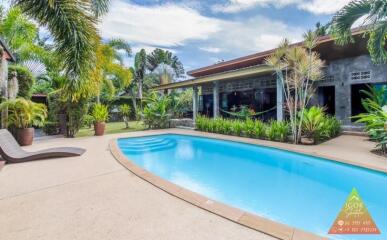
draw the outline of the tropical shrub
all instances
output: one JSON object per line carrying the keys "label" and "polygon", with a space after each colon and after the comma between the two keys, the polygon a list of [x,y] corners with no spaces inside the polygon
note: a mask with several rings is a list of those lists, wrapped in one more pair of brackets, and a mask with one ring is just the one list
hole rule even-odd
{"label": "tropical shrub", "polygon": [[125,123],[127,129],[128,127],[129,129],[129,121],[131,109],[130,109],[129,105],[125,104],[124,104],[119,107],[119,109],[120,113]]}
{"label": "tropical shrub", "polygon": [[185,91],[179,92],[174,91],[171,95],[172,100],[173,112],[175,117],[183,117],[187,112],[192,111],[193,99],[193,90],[191,89],[186,89]]}
{"label": "tropical shrub", "polygon": [[376,147],[380,149],[383,154],[387,154],[387,131],[386,127],[387,123],[387,108],[385,98],[386,88],[382,87],[381,89],[372,88],[368,91],[363,91],[368,98],[362,99],[362,104],[366,110],[366,113],[362,113],[354,117],[357,121],[356,122],[365,124],[365,128],[371,139],[377,142],[377,146]]}
{"label": "tropical shrub", "polygon": [[274,121],[267,125],[259,120],[253,120],[249,119],[245,121],[241,120],[219,118],[215,119],[209,118],[202,116],[198,116],[196,120],[196,128],[201,131],[217,133],[229,135],[241,136],[253,138],[264,139],[269,138],[267,133],[270,132],[270,140],[281,141],[286,141],[289,130],[288,123],[284,122],[280,122]]}
{"label": "tropical shrub", "polygon": [[316,142],[327,139],[335,137],[340,133],[341,128],[341,124],[335,117],[327,116],[325,113],[323,108],[314,106],[304,110],[303,114],[302,123],[302,132],[303,136],[312,139]]}
{"label": "tropical shrub", "polygon": [[[267,139],[273,141],[287,142],[290,131],[290,126],[288,121],[277,121],[273,120],[267,123],[263,123],[262,121],[249,119],[245,120],[227,119],[221,118],[213,119],[202,116],[198,116],[195,123],[197,129],[201,131],[246,137],[261,139]],[[318,141],[335,137],[340,133],[341,127],[341,123],[336,118],[325,115],[322,108],[314,107],[310,109],[305,109],[304,114],[303,127],[305,135],[310,137]]]}
{"label": "tropical shrub", "polygon": [[337,136],[341,133],[341,122],[334,117],[332,116],[326,116],[324,120],[323,131],[323,136],[328,139],[333,138]]}
{"label": "tropical shrub", "polygon": [[65,104],[67,120],[67,131],[66,136],[70,138],[73,138],[82,126],[84,117],[87,113],[89,108],[87,99],[81,98],[83,99],[80,99],[76,102],[68,102]]}
{"label": "tropical shrub", "polygon": [[95,122],[106,122],[108,120],[109,116],[108,107],[102,104],[95,104],[93,108],[92,115],[94,119]]}
{"label": "tropical shrub", "polygon": [[287,122],[283,121],[276,121],[272,120],[274,121],[270,121],[267,128],[266,135],[267,139],[271,140],[272,141],[276,141],[285,142],[287,139],[289,132],[289,126]]}
{"label": "tropical shrub", "polygon": [[0,111],[8,109],[8,125],[20,129],[28,128],[33,126],[42,127],[44,123],[47,116],[47,110],[45,105],[33,102],[29,100],[22,98],[16,98],[18,99],[4,101],[0,105]]}
{"label": "tropical shrub", "polygon": [[381,107],[376,103],[370,105],[371,112],[359,114],[357,117],[358,118],[357,123],[366,123],[366,130],[370,136],[371,139],[377,142],[377,147],[381,150],[383,154],[387,154],[387,133],[386,129],[387,117],[387,106]]}
{"label": "tropical shrub", "polygon": [[33,85],[35,80],[33,75],[31,71],[27,68],[23,66],[17,65],[10,65],[8,68],[8,80],[11,80],[12,77],[14,72],[16,72],[16,74],[18,82],[18,94],[17,96],[22,98],[29,99],[31,98]]}
{"label": "tropical shrub", "polygon": [[45,134],[50,135],[55,135],[59,133],[59,126],[58,122],[54,122],[46,121],[44,124],[44,125],[42,129]]}
{"label": "tropical shrub", "polygon": [[150,128],[166,128],[168,124],[168,122],[171,116],[170,112],[171,110],[171,100],[169,96],[160,96],[154,93],[147,99],[147,103],[145,107],[142,114],[144,122]]}
{"label": "tropical shrub", "polygon": [[94,122],[95,121],[93,116],[88,114],[87,114],[83,116],[83,122],[82,120],[83,124],[82,122],[83,127],[86,127],[91,128]]}
{"label": "tropical shrub", "polygon": [[303,113],[302,126],[302,133],[304,137],[310,138],[316,140],[320,139],[322,134],[322,132],[324,125],[324,119],[325,115],[323,109],[319,107],[312,107],[308,109],[305,109]]}

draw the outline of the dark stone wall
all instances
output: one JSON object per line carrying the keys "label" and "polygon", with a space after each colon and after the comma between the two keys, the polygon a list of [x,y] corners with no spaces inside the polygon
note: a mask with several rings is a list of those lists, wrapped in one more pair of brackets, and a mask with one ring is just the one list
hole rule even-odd
{"label": "dark stone wall", "polygon": [[[387,83],[387,65],[385,64],[377,65],[373,64],[369,55],[363,55],[358,57],[336,60],[327,64],[325,71],[325,79],[324,79],[315,83],[315,87],[324,86],[335,86],[335,103],[336,117],[346,125],[352,125],[350,118],[352,114],[351,111],[351,85],[355,84],[372,83]],[[311,103],[316,103],[316,94],[311,101]]]}

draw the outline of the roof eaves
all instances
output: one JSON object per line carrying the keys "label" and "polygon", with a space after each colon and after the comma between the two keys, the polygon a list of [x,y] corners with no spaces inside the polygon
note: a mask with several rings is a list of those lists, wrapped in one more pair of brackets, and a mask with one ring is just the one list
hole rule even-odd
{"label": "roof eaves", "polygon": [[[193,70],[187,72],[188,75],[196,74],[201,72],[228,66],[231,65],[241,62],[252,60],[259,58],[266,57],[273,53],[277,48],[261,52],[230,60],[222,62],[212,65],[200,68]],[[317,42],[320,44],[325,42],[334,41],[334,40],[330,35],[326,35],[318,38]],[[352,35],[356,35],[364,33],[366,31],[367,27],[359,27],[352,30]],[[303,43],[303,41],[291,44],[291,46],[295,46],[299,45]]]}
{"label": "roof eaves", "polygon": [[8,47],[1,38],[0,40],[0,43],[1,45],[8,54],[10,57],[10,61],[15,62],[15,60],[16,60],[14,56],[11,52]]}

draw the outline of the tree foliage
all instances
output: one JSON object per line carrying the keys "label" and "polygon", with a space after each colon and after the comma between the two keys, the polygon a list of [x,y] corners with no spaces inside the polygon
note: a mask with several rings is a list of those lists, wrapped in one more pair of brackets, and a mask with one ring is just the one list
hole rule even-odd
{"label": "tree foliage", "polygon": [[32,102],[23,98],[19,98],[12,100],[8,100],[0,104],[0,110],[8,109],[8,121],[9,125],[21,129],[30,127],[35,126],[42,126],[47,116],[47,110],[45,105]]}
{"label": "tree foliage", "polygon": [[165,64],[171,66],[175,73],[177,77],[181,76],[185,73],[183,65],[177,56],[173,55],[173,53],[167,50],[163,50],[158,48],[151,53],[147,56],[147,67],[150,71],[154,71],[160,64]]}
{"label": "tree foliage", "polygon": [[29,99],[31,98],[32,90],[35,79],[31,71],[29,71],[26,67],[18,65],[10,65],[8,69],[8,79],[10,80],[12,77],[13,72],[16,72],[19,88],[18,93],[18,97],[23,97],[21,98]]}
{"label": "tree foliage", "polygon": [[87,85],[83,83],[88,79],[88,75],[95,66],[95,48],[99,41],[96,26],[98,16],[106,11],[109,1],[107,0],[63,0],[59,1],[45,0],[15,0],[14,4],[19,7],[26,14],[38,22],[40,26],[46,27],[49,31],[55,42],[55,50],[63,61],[63,67],[68,81],[64,86],[69,97],[73,101],[80,97],[87,95]]}
{"label": "tree foliage", "polygon": [[281,83],[286,101],[286,109],[289,113],[290,117],[290,122],[294,143],[298,143],[301,137],[302,131],[302,123],[304,115],[303,113],[313,92],[311,86],[314,81],[320,80],[324,63],[320,59],[318,53],[311,50],[316,46],[316,34],[312,32],[309,32],[304,35],[305,40],[303,46],[296,46],[290,47],[288,41],[286,40],[282,43],[272,55],[265,60],[266,64],[273,67],[276,73],[278,79]]}
{"label": "tree foliage", "polygon": [[364,17],[366,17],[362,24],[366,29],[366,33],[369,37],[368,44],[368,49],[372,58],[375,63],[387,63],[387,1],[383,0],[353,0],[334,15],[332,22],[332,28],[331,32],[334,37],[336,37],[339,44],[345,44],[353,40],[351,32],[351,29],[355,22]]}

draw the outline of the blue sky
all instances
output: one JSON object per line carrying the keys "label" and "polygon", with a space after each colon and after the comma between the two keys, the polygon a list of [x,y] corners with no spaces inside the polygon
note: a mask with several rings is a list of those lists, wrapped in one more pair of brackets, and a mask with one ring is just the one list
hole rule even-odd
{"label": "blue sky", "polygon": [[[193,69],[213,64],[221,60],[227,60],[276,47],[281,40],[286,37],[293,42],[301,40],[303,33],[309,29],[314,29],[316,22],[327,23],[331,18],[333,13],[351,0],[221,0],[217,1],[179,0],[113,0],[109,13],[105,16],[100,25],[101,35],[106,39],[117,37],[123,38],[129,42],[135,52],[143,48],[149,52],[157,47],[170,50],[180,58],[187,70]],[[128,59],[127,64],[131,64],[134,59]]]}

